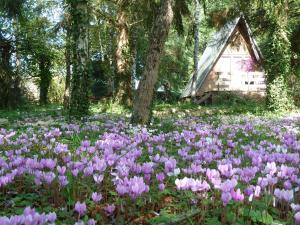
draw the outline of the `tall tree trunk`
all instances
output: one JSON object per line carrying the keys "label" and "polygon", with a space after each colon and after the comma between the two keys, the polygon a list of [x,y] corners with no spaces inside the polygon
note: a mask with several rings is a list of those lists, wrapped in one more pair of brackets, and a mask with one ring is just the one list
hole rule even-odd
{"label": "tall tree trunk", "polygon": [[195,98],[196,94],[196,80],[198,72],[199,52],[199,39],[200,21],[200,7],[199,0],[194,0],[195,2],[195,11],[194,20],[195,18],[194,27],[194,71],[192,83],[192,92],[191,94],[192,98]]}
{"label": "tall tree trunk", "polygon": [[69,109],[70,101],[70,91],[71,73],[71,50],[70,35],[70,30],[71,29],[67,28],[67,33],[66,42],[65,53],[66,71],[65,89],[64,94],[64,109],[67,110]]}
{"label": "tall tree trunk", "polygon": [[48,93],[51,81],[51,73],[50,69],[51,65],[51,60],[44,55],[40,57],[39,67],[40,73],[40,97],[39,101],[41,105],[44,105],[48,103]]}
{"label": "tall tree trunk", "polygon": [[132,105],[132,99],[131,78],[131,74],[129,62],[129,43],[128,22],[128,18],[125,11],[122,9],[126,6],[120,6],[117,17],[117,26],[118,30],[117,45],[115,56],[116,60],[116,86],[115,101],[121,104],[128,106]]}
{"label": "tall tree trunk", "polygon": [[[114,46],[115,46],[113,41],[111,41],[108,47],[109,49],[108,48],[109,56],[110,70],[113,74],[116,70],[116,66],[115,57],[115,50]],[[116,85],[114,84],[116,83],[114,78],[112,75],[109,80],[111,89],[110,95],[113,99],[113,96],[115,92],[116,89],[115,88]],[[108,39],[109,37],[110,39],[111,40],[115,40],[115,38],[113,30],[111,29],[111,30],[106,32],[109,33]]]}
{"label": "tall tree trunk", "polygon": [[131,87],[133,91],[135,88],[135,82],[137,78],[137,53],[138,55],[137,49],[138,51],[137,46],[137,45],[136,41],[137,43],[136,36],[133,41],[133,48],[132,55],[133,53],[132,57],[133,61],[132,62],[132,68],[131,83]]}
{"label": "tall tree trunk", "polygon": [[73,67],[71,85],[70,113],[70,116],[74,116],[79,118],[88,114],[89,110],[89,75],[90,71],[89,66],[90,66],[89,59],[89,43],[88,39],[89,23],[88,4],[88,0],[68,0],[70,7],[72,22],[72,28],[71,32],[72,40],[72,63]]}
{"label": "tall tree trunk", "polygon": [[1,55],[0,68],[0,97],[1,95],[0,102],[0,109],[5,109],[10,108],[10,104],[11,100],[10,98],[11,94],[11,89],[13,80],[12,77],[14,76],[12,71],[10,65],[9,61],[11,57],[11,48],[12,48],[11,44],[7,41],[3,39],[4,40],[0,40],[1,47],[0,51]]}
{"label": "tall tree trunk", "polygon": [[101,24],[100,18],[98,21],[99,32],[98,30],[98,39],[100,50],[100,58],[103,63],[105,60],[104,56],[104,52],[102,40],[101,33],[101,29],[100,29],[102,25]]}
{"label": "tall tree trunk", "polygon": [[13,25],[15,38],[15,67],[15,72],[12,73],[13,76],[11,77],[12,81],[12,84],[10,89],[9,100],[9,107],[11,108],[15,107],[20,104],[21,100],[21,91],[20,87],[21,79],[20,72],[21,74],[21,63],[19,47],[19,25],[20,27],[19,21],[17,17],[14,17],[13,21]]}
{"label": "tall tree trunk", "polygon": [[158,77],[158,71],[161,57],[168,34],[174,15],[172,7],[173,3],[173,0],[161,0],[161,4],[158,15],[155,20],[152,30],[150,38],[150,45],[149,47],[142,78],[140,82],[134,102],[132,118],[132,123],[146,124],[150,122],[151,116],[151,105],[153,97],[154,87]]}

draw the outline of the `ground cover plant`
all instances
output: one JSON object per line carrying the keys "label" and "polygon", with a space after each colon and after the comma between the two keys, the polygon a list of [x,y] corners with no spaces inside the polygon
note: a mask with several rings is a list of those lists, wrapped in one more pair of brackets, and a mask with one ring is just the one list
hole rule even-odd
{"label": "ground cover plant", "polygon": [[47,116],[42,113],[40,118],[36,113],[33,117],[27,116],[0,130],[0,224],[190,224],[299,224],[300,204],[299,188],[300,184],[299,168],[300,158],[300,117],[295,114],[288,117],[273,117],[246,115],[223,115],[219,114],[194,116],[182,114],[181,118],[175,117],[162,120],[157,119],[149,128],[129,125],[129,119],[104,113],[90,116],[81,122],[69,123],[61,116]]}

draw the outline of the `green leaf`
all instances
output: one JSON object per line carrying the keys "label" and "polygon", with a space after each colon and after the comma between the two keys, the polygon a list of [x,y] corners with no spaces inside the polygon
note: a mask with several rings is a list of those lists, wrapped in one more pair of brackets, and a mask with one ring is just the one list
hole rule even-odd
{"label": "green leaf", "polygon": [[206,225],[221,225],[221,222],[217,219],[219,218],[214,217],[212,218],[207,218],[206,223]]}

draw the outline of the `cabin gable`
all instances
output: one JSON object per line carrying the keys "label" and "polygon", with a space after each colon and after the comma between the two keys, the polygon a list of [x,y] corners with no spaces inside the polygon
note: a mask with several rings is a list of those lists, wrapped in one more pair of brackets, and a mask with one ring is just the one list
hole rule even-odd
{"label": "cabin gable", "polygon": [[265,77],[264,72],[260,64],[251,56],[250,51],[246,42],[244,38],[239,29],[238,28],[231,40],[227,45],[222,54],[221,54],[213,68],[205,80],[202,86],[196,95],[200,95],[206,92],[213,91],[238,91],[247,93],[248,92],[256,92],[260,95],[264,95],[265,89],[266,88],[265,81]]}
{"label": "cabin gable", "polygon": [[[195,87],[197,96],[201,96],[206,93],[213,92],[230,91],[241,92],[244,94],[257,95],[264,96],[266,92],[266,87],[265,74],[262,65],[262,56],[260,51],[257,46],[246,21],[242,15],[239,19],[225,26],[224,29],[215,34],[200,60],[200,71],[197,75],[196,83]],[[186,97],[191,95],[192,85],[192,80],[191,78],[183,92],[182,97]],[[206,59],[209,59],[210,65],[209,67]]]}

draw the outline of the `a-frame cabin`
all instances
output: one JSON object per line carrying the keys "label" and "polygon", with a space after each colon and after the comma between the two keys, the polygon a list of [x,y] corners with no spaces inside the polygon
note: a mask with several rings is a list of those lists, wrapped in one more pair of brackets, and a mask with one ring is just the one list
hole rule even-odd
{"label": "a-frame cabin", "polygon": [[266,92],[265,74],[262,65],[262,55],[253,37],[250,29],[243,15],[239,17],[227,23],[224,27],[214,34],[212,38],[209,42],[199,62],[199,67],[197,75],[193,80],[193,76],[192,76],[182,93],[181,97],[184,98],[195,96],[201,101],[206,99],[216,92],[236,92],[240,94],[247,95],[265,96]]}

